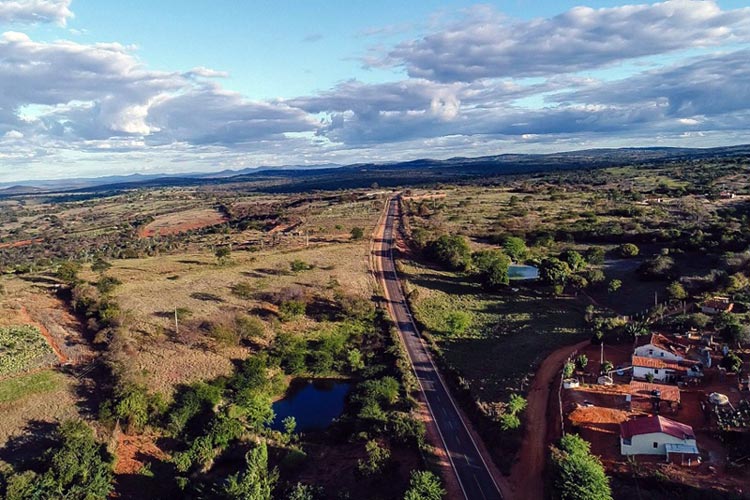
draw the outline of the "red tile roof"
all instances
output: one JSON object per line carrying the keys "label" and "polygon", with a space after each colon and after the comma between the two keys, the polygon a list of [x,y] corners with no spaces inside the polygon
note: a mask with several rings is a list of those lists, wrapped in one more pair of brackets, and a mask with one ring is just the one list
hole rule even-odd
{"label": "red tile roof", "polygon": [[656,433],[663,433],[681,439],[695,439],[695,435],[691,426],[674,421],[661,416],[650,416],[637,418],[621,423],[621,437],[624,439],[629,439],[636,435]]}
{"label": "red tile roof", "polygon": [[725,312],[729,312],[733,309],[734,303],[730,302],[728,298],[720,297],[714,297],[705,301],[701,305],[702,307],[706,307]]}
{"label": "red tile roof", "polygon": [[642,367],[662,369],[662,368],[676,370],[683,370],[686,369],[677,362],[672,361],[659,358],[652,358],[637,356],[634,355],[632,358],[632,362],[633,366]]}

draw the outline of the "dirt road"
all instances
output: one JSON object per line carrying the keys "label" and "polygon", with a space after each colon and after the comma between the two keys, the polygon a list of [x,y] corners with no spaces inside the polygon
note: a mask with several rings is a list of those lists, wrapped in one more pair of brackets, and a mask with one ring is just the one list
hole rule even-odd
{"label": "dirt road", "polygon": [[525,414],[525,432],[518,459],[511,472],[511,483],[514,493],[514,498],[521,500],[539,500],[544,498],[544,487],[543,474],[546,460],[549,429],[550,422],[556,422],[559,418],[549,414],[550,404],[550,397],[556,389],[553,385],[565,362],[571,354],[589,344],[588,340],[572,346],[567,346],[559,349],[550,354],[542,363],[536,373],[527,396],[528,405]]}

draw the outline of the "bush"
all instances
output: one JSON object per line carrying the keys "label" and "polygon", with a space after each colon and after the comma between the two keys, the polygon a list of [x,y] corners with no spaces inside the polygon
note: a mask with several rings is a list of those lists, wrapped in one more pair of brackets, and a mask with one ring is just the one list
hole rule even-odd
{"label": "bush", "polygon": [[240,314],[235,317],[235,323],[240,339],[247,340],[265,337],[265,326],[262,320],[261,320],[256,316],[249,316],[242,314]]}
{"label": "bush", "polygon": [[501,429],[505,431],[512,430],[519,428],[521,424],[520,418],[516,415],[511,413],[505,413],[500,416],[500,425]]}
{"label": "bush", "polygon": [[595,265],[599,265],[604,263],[605,259],[605,250],[600,247],[589,247],[585,253],[585,259],[590,263]]}
{"label": "bush", "polygon": [[304,261],[300,259],[296,259],[290,262],[290,268],[292,272],[297,273],[304,271],[313,269],[313,266]]}
{"label": "bush", "polygon": [[351,231],[351,239],[354,240],[359,240],[363,239],[364,235],[364,229],[361,227],[353,227]]}
{"label": "bush", "polygon": [[404,500],[440,500],[445,496],[447,492],[442,486],[441,482],[438,476],[429,471],[412,471],[410,481],[409,488],[405,493]]}
{"label": "bush", "polygon": [[472,317],[470,314],[463,311],[452,311],[447,313],[444,318],[445,326],[445,332],[451,336],[459,336],[465,333],[467,329],[471,326],[472,321]]}
{"label": "bush", "polygon": [[631,258],[639,255],[640,251],[638,247],[634,244],[630,243],[627,243],[622,245],[618,248],[618,252],[621,257],[627,258]]}
{"label": "bush", "polygon": [[582,269],[586,266],[586,262],[582,255],[578,252],[574,250],[568,249],[560,253],[560,260],[566,262],[572,271],[577,271]]}
{"label": "bush", "polygon": [[391,453],[387,447],[381,445],[375,440],[371,440],[366,443],[365,449],[367,453],[366,461],[361,459],[358,462],[358,471],[365,476],[372,476],[382,472],[385,466],[390,459]]}
{"label": "bush", "polygon": [[608,287],[608,291],[609,293],[613,293],[620,289],[622,285],[622,281],[618,279],[613,279],[609,282]]}
{"label": "bush", "polygon": [[298,300],[288,300],[281,303],[279,307],[279,315],[282,321],[289,321],[306,313],[306,306],[305,302]]}

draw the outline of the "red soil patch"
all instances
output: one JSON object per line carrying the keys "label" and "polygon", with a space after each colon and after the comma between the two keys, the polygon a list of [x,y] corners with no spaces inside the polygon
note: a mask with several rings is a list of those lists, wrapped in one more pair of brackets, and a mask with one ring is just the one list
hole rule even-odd
{"label": "red soil patch", "polygon": [[68,362],[68,357],[63,352],[50,332],[43,324],[34,320],[30,315],[26,307],[22,305],[19,316],[22,318],[23,322],[31,325],[37,328],[45,338],[60,362],[64,364]]}
{"label": "red soil patch", "polygon": [[147,462],[154,461],[164,461],[168,459],[168,455],[155,444],[153,436],[143,435],[132,436],[121,433],[118,437],[116,457],[117,455],[114,471],[115,475],[137,474]]}
{"label": "red soil patch", "polygon": [[0,243],[0,249],[13,248],[18,248],[32,245],[33,244],[42,243],[44,240],[40,238],[35,238],[37,239],[22,240],[14,242],[8,243]]}
{"label": "red soil patch", "polygon": [[193,210],[166,215],[158,217],[153,221],[139,230],[138,235],[141,238],[153,237],[159,235],[163,236],[178,234],[224,223],[228,220],[225,216],[214,210]]}

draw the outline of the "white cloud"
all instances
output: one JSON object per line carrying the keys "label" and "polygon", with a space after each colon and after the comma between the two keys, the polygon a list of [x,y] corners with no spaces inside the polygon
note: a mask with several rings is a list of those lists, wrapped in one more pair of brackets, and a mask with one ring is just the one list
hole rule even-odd
{"label": "white cloud", "polygon": [[672,0],[651,5],[629,5],[607,8],[577,7],[555,17],[525,21],[513,21],[485,6],[480,7],[482,15],[469,15],[464,19],[418,39],[404,42],[398,45],[379,61],[367,60],[371,64],[405,67],[410,76],[439,81],[471,81],[483,78],[547,76],[597,68],[636,58],[693,48],[716,46],[725,42],[747,41],[750,34],[750,8],[723,11],[713,0]]}
{"label": "white cloud", "polygon": [[69,7],[72,0],[0,0],[0,23],[55,23],[64,27],[68,19],[72,18],[73,14]]}

